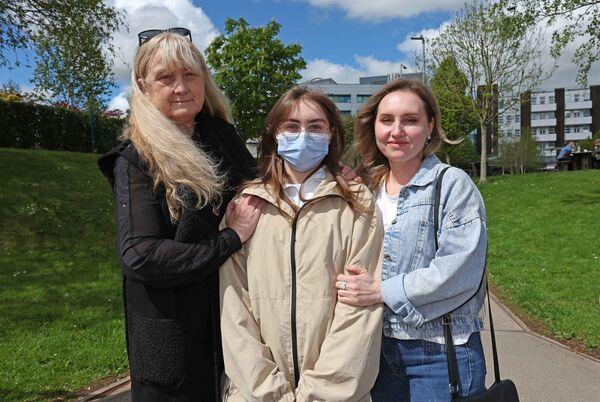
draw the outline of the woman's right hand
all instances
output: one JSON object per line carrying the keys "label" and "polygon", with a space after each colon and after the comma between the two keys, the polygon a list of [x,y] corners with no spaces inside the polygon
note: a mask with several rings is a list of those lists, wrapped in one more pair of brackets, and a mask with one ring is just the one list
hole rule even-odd
{"label": "woman's right hand", "polygon": [[240,198],[229,203],[226,213],[226,225],[236,231],[242,243],[245,243],[252,235],[256,227],[262,211],[266,205],[266,201],[258,197],[250,195],[245,195]]}
{"label": "woman's right hand", "polygon": [[338,300],[343,303],[355,306],[370,306],[376,304],[383,303],[381,292],[381,282],[370,275],[365,269],[359,267],[349,266],[346,269],[349,274],[338,274],[335,286],[338,290]]}

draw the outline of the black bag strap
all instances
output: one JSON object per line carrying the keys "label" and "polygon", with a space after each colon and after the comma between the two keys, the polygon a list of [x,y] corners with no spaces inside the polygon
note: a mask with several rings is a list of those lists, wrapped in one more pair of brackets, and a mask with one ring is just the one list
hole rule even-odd
{"label": "black bag strap", "polygon": [[[442,320],[446,347],[446,352],[449,380],[449,390],[453,400],[458,397],[460,389],[460,383],[455,350],[451,331],[452,317],[450,312],[442,316]],[[498,356],[492,314],[489,290],[487,283],[487,254],[486,257],[484,272],[478,288],[474,295],[470,297],[462,304],[455,309],[456,311],[467,303],[478,294],[480,288],[485,282],[488,302],[491,341],[494,365],[495,382],[500,382],[500,374]],[[439,214],[441,194],[441,187],[443,176],[449,168],[448,166],[441,170],[436,179],[435,187],[434,210],[434,235],[435,251],[439,249],[438,239],[439,223]]]}

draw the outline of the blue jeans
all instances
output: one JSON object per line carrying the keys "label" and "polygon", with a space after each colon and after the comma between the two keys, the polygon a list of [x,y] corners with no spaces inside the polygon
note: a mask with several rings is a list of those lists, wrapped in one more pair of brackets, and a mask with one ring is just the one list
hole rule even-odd
{"label": "blue jeans", "polygon": [[[424,340],[400,340],[383,336],[382,344],[379,375],[371,392],[372,402],[447,402],[451,401],[448,385],[449,385],[445,346]],[[474,332],[466,344],[455,346],[460,382],[460,397],[475,395],[484,391],[486,370],[484,355],[479,332]]]}

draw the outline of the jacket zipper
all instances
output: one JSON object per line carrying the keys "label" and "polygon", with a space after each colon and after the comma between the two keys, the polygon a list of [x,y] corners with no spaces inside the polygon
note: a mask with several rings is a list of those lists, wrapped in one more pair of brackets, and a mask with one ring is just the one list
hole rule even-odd
{"label": "jacket zipper", "polygon": [[296,317],[296,266],[295,253],[296,231],[297,222],[300,210],[298,212],[292,223],[291,246],[291,298],[291,329],[292,351],[293,364],[295,384],[295,388],[298,388],[299,378],[299,370],[298,359],[297,340]]}
{"label": "jacket zipper", "polygon": [[292,224],[291,243],[290,241],[291,249],[290,257],[291,263],[291,311],[291,328],[292,350],[293,367],[294,371],[295,387],[296,389],[298,387],[299,379],[299,367],[298,358],[297,337],[296,314],[296,295],[297,291],[296,278],[296,268],[295,247],[297,222],[304,207],[317,201],[330,196],[331,195],[327,195],[312,199],[299,208],[293,220]]}

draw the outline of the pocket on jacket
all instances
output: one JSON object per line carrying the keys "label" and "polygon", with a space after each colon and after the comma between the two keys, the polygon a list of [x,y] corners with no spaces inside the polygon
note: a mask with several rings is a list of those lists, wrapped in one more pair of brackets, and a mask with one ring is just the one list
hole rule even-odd
{"label": "pocket on jacket", "polygon": [[128,316],[129,355],[131,375],[133,379],[150,384],[165,387],[178,386],[185,374],[188,337],[184,328],[177,320],[170,319],[149,318],[135,314]]}
{"label": "pocket on jacket", "polygon": [[433,230],[433,225],[428,221],[423,219],[419,219],[417,223],[417,233],[416,233],[412,259],[410,266],[409,271],[412,271],[416,269],[423,268],[423,263],[424,257],[430,247],[435,247],[428,242],[434,242],[430,232],[434,231]]}

